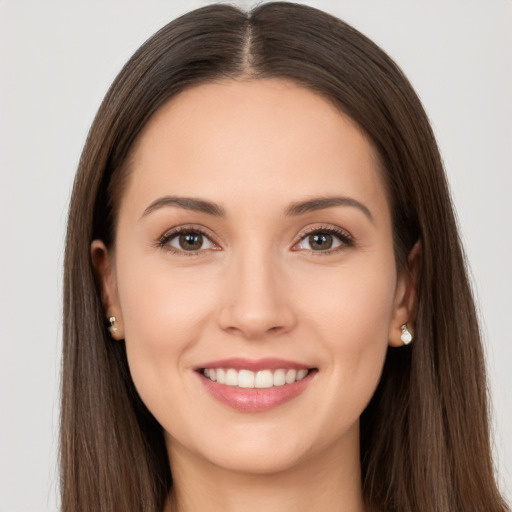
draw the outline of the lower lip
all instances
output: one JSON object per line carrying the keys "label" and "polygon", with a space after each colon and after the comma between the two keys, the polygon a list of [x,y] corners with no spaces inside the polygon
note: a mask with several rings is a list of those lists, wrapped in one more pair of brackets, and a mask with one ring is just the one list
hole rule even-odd
{"label": "lower lip", "polygon": [[310,382],[315,372],[310,370],[307,376],[301,380],[290,384],[268,388],[242,388],[220,384],[209,379],[201,373],[198,374],[205,387],[216,399],[234,409],[246,412],[261,412],[273,409],[291,400],[301,394],[306,388]]}

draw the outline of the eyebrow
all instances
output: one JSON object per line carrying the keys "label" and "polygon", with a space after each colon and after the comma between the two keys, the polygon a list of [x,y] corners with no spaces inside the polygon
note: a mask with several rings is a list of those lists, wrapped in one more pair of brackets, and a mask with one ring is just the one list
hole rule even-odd
{"label": "eyebrow", "polygon": [[374,220],[371,212],[367,206],[355,199],[349,197],[339,196],[333,197],[321,197],[299,202],[293,203],[287,208],[286,213],[287,216],[297,216],[306,213],[329,208],[339,206],[345,206],[357,208],[373,223]]}
{"label": "eyebrow", "polygon": [[[339,206],[345,206],[357,208],[373,223],[373,217],[368,207],[359,201],[350,197],[338,196],[333,197],[320,197],[293,203],[285,210],[285,216],[298,216],[306,213]],[[218,217],[226,217],[226,213],[223,207],[213,202],[197,198],[177,196],[164,196],[152,202],[144,211],[142,217],[145,217],[154,211],[164,207],[177,207],[188,210],[204,213]]]}
{"label": "eyebrow", "polygon": [[219,217],[226,217],[225,211],[221,206],[209,201],[190,197],[172,196],[164,196],[151,203],[144,211],[142,217],[145,217],[154,211],[164,207],[177,207],[188,210],[200,212]]}

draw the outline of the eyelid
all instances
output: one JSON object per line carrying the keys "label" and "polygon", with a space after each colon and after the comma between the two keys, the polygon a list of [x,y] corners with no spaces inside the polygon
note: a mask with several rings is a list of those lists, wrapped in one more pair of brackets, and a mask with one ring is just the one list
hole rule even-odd
{"label": "eyelid", "polygon": [[[203,226],[190,224],[192,225],[182,225],[171,228],[164,232],[156,241],[156,246],[174,254],[188,256],[198,256],[209,252],[222,250],[220,244],[216,242],[214,237],[210,234],[208,229]],[[330,255],[354,245],[354,238],[349,232],[341,228],[330,225],[318,225],[309,227],[302,231],[297,240],[293,244],[291,250],[295,252],[304,251],[316,255]],[[209,240],[215,247],[207,249],[202,249],[194,251],[187,251],[179,249],[170,245],[168,242],[181,233],[195,233],[200,234]],[[294,249],[297,245],[310,235],[315,233],[328,233],[336,237],[341,241],[340,245],[334,248],[323,251],[314,251],[310,249]]]}
{"label": "eyelid", "polygon": [[[192,225],[182,225],[171,228],[164,232],[157,240],[155,244],[157,247],[174,254],[186,256],[199,256],[210,251],[216,251],[221,250],[220,245],[216,242],[214,238],[205,227],[191,224]],[[201,235],[210,241],[215,247],[207,249],[202,249],[194,251],[187,251],[179,249],[170,245],[169,242],[182,233],[196,233]]]}
{"label": "eyelid", "polygon": [[[305,229],[299,236],[299,239],[294,243],[292,250],[297,252],[302,251],[306,251],[310,254],[319,255],[331,255],[354,245],[355,244],[354,237],[347,231],[338,227],[330,225],[317,225]],[[327,233],[336,237],[341,241],[340,245],[334,248],[323,251],[315,251],[308,249],[294,249],[296,246],[310,235],[315,233]]]}

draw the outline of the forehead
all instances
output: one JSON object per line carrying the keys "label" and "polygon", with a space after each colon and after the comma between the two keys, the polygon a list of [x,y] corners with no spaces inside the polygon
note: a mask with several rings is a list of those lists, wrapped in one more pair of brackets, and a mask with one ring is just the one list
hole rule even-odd
{"label": "forehead", "polygon": [[204,195],[229,207],[237,198],[248,207],[253,201],[277,205],[309,196],[330,195],[335,192],[381,203],[385,195],[376,152],[366,136],[353,121],[322,96],[286,80],[266,79],[241,81],[233,80],[204,84],[187,89],[163,105],[150,120],[135,143],[129,165],[130,178],[122,203],[129,203],[131,208],[144,208],[159,195],[165,194],[195,196]]}

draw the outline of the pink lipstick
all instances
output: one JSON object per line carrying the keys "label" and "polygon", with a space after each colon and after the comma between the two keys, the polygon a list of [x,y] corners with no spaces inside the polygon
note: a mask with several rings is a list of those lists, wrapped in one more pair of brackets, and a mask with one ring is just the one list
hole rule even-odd
{"label": "pink lipstick", "polygon": [[207,362],[195,369],[202,383],[214,398],[234,409],[247,412],[260,412],[272,409],[300,395],[307,387],[318,370],[309,366],[297,362],[273,358],[254,360],[239,358],[227,359]]}

